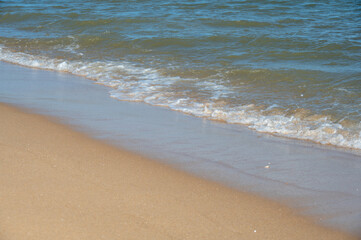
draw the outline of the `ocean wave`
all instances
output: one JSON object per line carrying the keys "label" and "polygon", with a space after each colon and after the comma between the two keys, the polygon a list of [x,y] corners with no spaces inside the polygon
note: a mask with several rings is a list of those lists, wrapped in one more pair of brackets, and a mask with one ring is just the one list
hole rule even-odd
{"label": "ocean wave", "polygon": [[[232,92],[231,88],[215,81],[196,81],[198,79],[164,76],[156,69],[140,67],[126,61],[93,61],[56,59],[43,56],[39,56],[10,50],[9,48],[0,45],[0,60],[29,67],[66,72],[92,79],[97,83],[110,87],[110,96],[119,100],[134,101],[139,101],[154,105],[161,106],[192,115],[233,124],[241,124],[260,132],[271,133],[281,136],[312,141],[317,143],[357,149],[361,149],[361,126],[360,122],[344,124],[340,121],[336,122],[331,120],[330,116],[313,114],[307,109],[297,109],[291,114],[287,113],[277,105],[261,106],[255,104],[233,105],[228,103],[221,97]],[[194,96],[188,92],[190,87],[203,90],[204,97]],[[181,82],[187,82],[187,86],[183,88]]]}

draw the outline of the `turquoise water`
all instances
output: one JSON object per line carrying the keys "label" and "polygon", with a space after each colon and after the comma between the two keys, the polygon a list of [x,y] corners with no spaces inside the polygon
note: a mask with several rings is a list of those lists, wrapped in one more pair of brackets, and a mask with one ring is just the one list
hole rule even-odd
{"label": "turquoise water", "polygon": [[357,1],[239,1],[110,1],[29,1],[0,2],[0,60],[32,67],[68,72],[86,77],[109,87],[110,96],[120,100],[139,101],[166,107],[193,115],[235,124],[243,124],[258,131],[343,147],[361,149],[361,3]]}

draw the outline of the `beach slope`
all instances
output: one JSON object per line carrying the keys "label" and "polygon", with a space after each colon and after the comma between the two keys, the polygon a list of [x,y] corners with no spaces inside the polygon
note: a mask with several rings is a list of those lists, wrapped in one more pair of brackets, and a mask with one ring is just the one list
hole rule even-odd
{"label": "beach slope", "polygon": [[0,103],[0,240],[22,239],[35,240],[80,239],[94,240],[105,239],[262,239],[353,239],[352,237],[340,232],[315,225],[308,219],[295,215],[293,211],[276,203],[245,193],[239,192],[205,180],[194,177],[154,161],[105,144],[87,137],[51,120],[41,116],[28,113]]}

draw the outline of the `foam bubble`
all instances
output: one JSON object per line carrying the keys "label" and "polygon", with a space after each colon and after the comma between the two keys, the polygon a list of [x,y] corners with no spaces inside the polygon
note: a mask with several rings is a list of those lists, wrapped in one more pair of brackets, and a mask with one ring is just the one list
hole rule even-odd
{"label": "foam bubble", "polygon": [[[274,134],[287,137],[314,141],[323,144],[329,144],[348,148],[361,149],[361,124],[348,126],[333,122],[326,116],[309,117],[307,110],[301,109],[292,115],[287,115],[278,110],[279,106],[275,104],[263,109],[253,104],[232,106],[225,101],[220,99],[232,93],[232,90],[216,81],[198,81],[194,79],[181,79],[177,77],[166,77],[159,74],[157,70],[150,68],[142,68],[125,61],[116,62],[112,61],[105,62],[99,61],[89,62],[78,60],[53,59],[43,56],[37,56],[19,52],[15,52],[5,47],[0,45],[0,60],[31,67],[67,72],[94,80],[99,84],[110,87],[110,96],[119,100],[136,101],[141,101],[149,104],[161,106],[192,115],[234,124],[243,124],[256,131]],[[198,87],[207,93],[206,98],[201,98],[188,94],[188,89],[174,91],[173,85],[179,81],[187,81],[187,86]]]}

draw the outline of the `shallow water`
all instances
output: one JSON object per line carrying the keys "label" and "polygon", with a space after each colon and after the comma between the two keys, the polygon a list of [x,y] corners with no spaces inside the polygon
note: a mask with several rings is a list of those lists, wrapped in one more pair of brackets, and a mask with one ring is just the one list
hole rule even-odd
{"label": "shallow water", "polygon": [[296,208],[300,213],[313,216],[316,222],[336,227],[349,232],[360,235],[361,219],[361,152],[355,150],[354,154],[330,147],[257,133],[243,126],[226,124],[199,118],[166,109],[140,103],[122,102],[109,98],[106,87],[93,85],[89,80],[62,73],[25,68],[0,62],[0,101],[27,108],[39,113],[56,117],[66,123],[95,137],[165,162],[187,171],[228,185],[233,187],[262,195],[280,201]]}
{"label": "shallow water", "polygon": [[168,0],[144,1],[139,0],[129,1],[97,0],[74,1],[20,1],[0,2],[0,59],[22,65],[68,72],[86,77],[109,87],[110,96],[119,100],[140,101],[169,108],[204,118],[245,125],[258,131],[350,148],[361,149],[361,6],[359,1],[268,1],[172,1]]}

